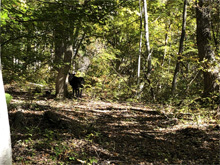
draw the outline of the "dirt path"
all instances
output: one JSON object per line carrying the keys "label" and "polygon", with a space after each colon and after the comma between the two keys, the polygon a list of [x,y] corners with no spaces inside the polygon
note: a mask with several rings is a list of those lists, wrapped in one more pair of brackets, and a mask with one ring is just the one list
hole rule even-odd
{"label": "dirt path", "polygon": [[14,97],[10,111],[10,116],[12,137],[13,157],[14,164],[219,164],[219,125],[207,123],[199,124],[187,117],[188,120],[183,120],[184,114],[179,117],[171,113],[166,113],[162,106],[150,105],[152,106],[145,106],[141,104],[124,104],[90,100],[85,98],[78,100],[57,101],[53,99],[47,99],[43,98],[31,101],[26,101],[21,94]]}

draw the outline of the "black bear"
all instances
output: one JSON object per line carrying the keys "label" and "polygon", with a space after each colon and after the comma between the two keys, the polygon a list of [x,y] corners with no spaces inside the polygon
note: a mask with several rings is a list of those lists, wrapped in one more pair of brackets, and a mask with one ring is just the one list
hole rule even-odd
{"label": "black bear", "polygon": [[69,83],[72,87],[73,91],[73,98],[75,94],[76,97],[82,97],[82,89],[84,85],[84,78],[82,77],[76,77],[75,74],[70,74],[69,72],[69,76],[68,79]]}

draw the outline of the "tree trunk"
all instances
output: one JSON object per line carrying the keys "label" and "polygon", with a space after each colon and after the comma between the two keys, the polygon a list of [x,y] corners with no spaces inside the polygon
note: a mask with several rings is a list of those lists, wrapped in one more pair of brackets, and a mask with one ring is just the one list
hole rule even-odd
{"label": "tree trunk", "polygon": [[61,68],[58,73],[56,81],[56,98],[63,98],[67,97],[67,87],[66,78],[67,74],[65,74],[64,70]]}
{"label": "tree trunk", "polygon": [[[55,67],[58,72],[57,78],[56,81],[56,97],[58,98],[62,98],[67,97],[68,93],[67,88],[67,75],[71,67],[72,61],[74,57],[73,56],[73,55],[76,56],[76,54],[85,36],[85,33],[83,34],[81,39],[79,43],[77,45],[77,39],[79,36],[80,28],[81,28],[80,24],[75,28],[74,35],[73,34],[72,28],[66,29],[66,34],[63,34],[63,31],[61,30],[62,31],[58,30],[63,28],[57,27],[57,28],[54,35],[55,37],[55,63],[56,67]],[[75,53],[74,55],[74,51],[75,49]]]}
{"label": "tree trunk", "polygon": [[141,63],[142,46],[142,9],[141,0],[139,0],[139,4],[140,16],[140,37],[139,48],[138,63],[138,70],[137,79],[138,77],[137,84],[137,88],[138,88],[137,92],[138,98],[140,98],[140,94],[139,89],[140,91],[142,90],[140,84],[140,77]]}
{"label": "tree trunk", "polygon": [[148,74],[150,74],[152,68],[151,63],[151,57],[150,46],[149,35],[148,20],[147,5],[147,4],[146,0],[144,0],[144,6],[145,20],[145,35],[146,41],[147,55],[148,69]]}
{"label": "tree trunk", "polygon": [[162,59],[161,67],[162,66],[164,65],[165,57],[166,59],[167,47],[166,49],[168,42],[168,34],[170,30],[171,24],[170,22],[169,25],[166,29],[165,39],[165,43],[164,46],[165,44],[164,53]]}
{"label": "tree trunk", "polygon": [[187,14],[187,0],[185,0],[184,3],[183,15],[182,28],[182,32],[180,40],[179,50],[178,55],[176,66],[174,73],[172,84],[172,95],[174,94],[176,87],[177,77],[180,70],[180,66],[182,57],[181,58],[183,50],[183,45],[185,37],[186,20]]}
{"label": "tree trunk", "polygon": [[58,73],[56,80],[56,96],[57,98],[61,98],[65,97],[66,93],[65,95],[65,76],[63,71],[62,68],[64,64],[63,59],[65,47],[64,46],[64,40],[66,39],[62,39],[61,35],[61,31],[58,29],[62,29],[60,27],[56,27],[54,33],[55,50],[54,67]]}
{"label": "tree trunk", "polygon": [[155,100],[154,90],[151,84],[150,75],[151,75],[152,67],[151,56],[152,52],[150,48],[149,34],[148,21],[147,5],[147,4],[146,0],[143,0],[144,4],[145,21],[145,36],[146,40],[147,56],[147,73],[146,78],[148,82],[150,87],[151,95],[152,99]]}
{"label": "tree trunk", "polygon": [[[76,63],[75,59],[77,56],[79,50],[86,35],[86,33],[85,31],[82,35],[81,39],[78,40],[80,41],[76,41],[74,45],[74,49],[75,47],[73,54],[71,66],[73,66],[73,69],[78,70],[78,67],[76,67],[78,63]],[[79,27],[78,30],[76,33],[74,38],[76,38],[79,33]]]}
{"label": "tree trunk", "polygon": [[[67,97],[68,93],[67,88],[67,83],[66,78],[71,66],[71,61],[73,54],[73,48],[71,38],[70,36],[64,44],[63,61],[62,61],[63,63],[60,68],[59,66],[58,73],[58,74],[56,82],[56,97],[59,98],[63,98]],[[58,54],[59,57],[62,54]]]}
{"label": "tree trunk", "polygon": [[[0,61],[0,128],[1,132],[0,139],[0,165],[11,165],[12,163],[12,157],[11,144],[10,131],[8,115],[7,107],[6,103],[5,94],[2,77],[1,64],[1,58]],[[0,3],[1,5],[1,1]]]}
{"label": "tree trunk", "polygon": [[141,0],[139,0],[139,4],[140,16],[140,36],[139,49],[138,64],[138,86],[139,84],[140,72],[141,64],[141,60],[142,48],[141,50],[142,46],[142,9]]}
{"label": "tree trunk", "polygon": [[219,80],[218,71],[219,73],[219,66],[216,66],[216,64],[215,53],[212,45],[211,28],[211,21],[210,4],[208,0],[198,0],[196,11],[197,29],[197,44],[200,62],[201,61],[203,64],[204,88],[203,95],[205,97],[209,96],[212,92],[219,91],[219,85],[216,80]]}

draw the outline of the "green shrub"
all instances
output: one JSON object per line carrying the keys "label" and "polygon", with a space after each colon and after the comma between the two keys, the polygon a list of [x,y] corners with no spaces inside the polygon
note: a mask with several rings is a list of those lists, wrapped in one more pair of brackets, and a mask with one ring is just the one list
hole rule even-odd
{"label": "green shrub", "polygon": [[13,97],[9,94],[7,93],[5,93],[5,95],[7,104],[8,106],[10,102]]}

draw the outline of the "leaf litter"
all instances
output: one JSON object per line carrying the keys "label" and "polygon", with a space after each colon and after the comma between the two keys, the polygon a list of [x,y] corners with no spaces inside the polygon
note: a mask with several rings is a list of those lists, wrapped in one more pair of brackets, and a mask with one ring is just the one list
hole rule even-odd
{"label": "leaf litter", "polygon": [[[31,105],[19,96],[15,96],[10,107],[9,115],[10,119],[12,143],[13,155],[13,164],[111,164],[138,164],[142,165],[147,164],[218,164],[220,152],[219,145],[219,127],[217,120],[212,124],[204,122],[201,124],[192,120],[186,120],[177,117],[171,112],[165,112],[163,105],[148,105],[132,103],[120,103],[92,100],[85,97],[78,100],[68,99],[63,101],[39,98],[32,101]],[[15,115],[21,111],[20,115]]]}

